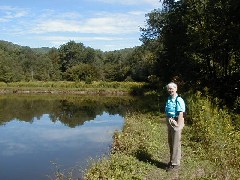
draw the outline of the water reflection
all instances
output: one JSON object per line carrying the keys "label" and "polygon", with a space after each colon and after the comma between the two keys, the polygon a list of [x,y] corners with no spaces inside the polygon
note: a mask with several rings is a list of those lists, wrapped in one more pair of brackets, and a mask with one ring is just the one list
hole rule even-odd
{"label": "water reflection", "polygon": [[124,116],[126,109],[130,109],[133,99],[134,98],[128,97],[98,97],[100,96],[92,97],[87,97],[65,96],[57,96],[41,95],[43,96],[35,95],[10,95],[6,96],[0,96],[0,126],[13,119],[28,122],[33,122],[34,118],[40,119],[43,114],[48,114],[52,122],[60,121],[64,124],[70,127],[73,127],[81,125],[86,121],[94,119],[95,117],[103,112],[107,112],[110,114],[118,114]]}
{"label": "water reflection", "polygon": [[99,97],[83,98],[71,96],[62,97],[56,96],[46,96],[12,95],[6,96],[0,96],[0,179],[49,179],[46,175],[52,174],[55,169],[51,166],[51,161],[56,162],[63,170],[69,167],[73,167],[77,164],[83,168],[87,165],[87,160],[91,157],[98,157],[108,152],[112,141],[113,131],[122,129],[124,113],[131,107],[132,102],[132,98],[128,97],[121,98],[113,97]]}

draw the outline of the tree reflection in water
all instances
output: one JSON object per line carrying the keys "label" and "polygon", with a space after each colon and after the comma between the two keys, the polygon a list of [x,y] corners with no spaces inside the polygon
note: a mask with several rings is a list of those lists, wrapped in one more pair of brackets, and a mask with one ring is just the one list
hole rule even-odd
{"label": "tree reflection in water", "polygon": [[34,118],[40,119],[43,114],[48,114],[52,122],[59,121],[66,125],[70,127],[75,127],[81,125],[86,121],[92,120],[98,115],[104,112],[108,112],[110,114],[118,114],[124,116],[127,110],[132,109],[131,105],[134,100],[132,97],[127,96],[119,97],[83,96],[75,96],[67,95],[69,96],[39,95],[16,95],[5,95],[0,96],[0,126],[14,119],[27,122],[32,122]]}

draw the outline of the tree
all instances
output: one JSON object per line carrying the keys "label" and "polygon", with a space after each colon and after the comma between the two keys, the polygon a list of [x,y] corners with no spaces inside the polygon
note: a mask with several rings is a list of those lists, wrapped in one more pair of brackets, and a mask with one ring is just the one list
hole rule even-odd
{"label": "tree", "polygon": [[54,48],[51,48],[47,54],[47,55],[51,62],[50,64],[51,66],[49,74],[50,75],[50,79],[54,81],[61,80],[61,69],[60,58],[59,54],[58,49]]}
{"label": "tree", "polygon": [[214,1],[208,0],[186,0],[182,1],[166,0],[162,9],[155,10],[147,15],[147,27],[142,29],[142,40],[145,46],[155,54],[158,63],[159,77],[163,82],[173,81],[178,81],[194,89],[202,89],[207,86],[212,94],[230,102],[234,101],[236,89],[240,88],[238,83],[240,78],[239,65],[240,45],[239,36],[240,22],[239,24],[240,15],[239,11],[240,7],[240,2],[235,0],[218,0]]}
{"label": "tree", "polygon": [[92,65],[83,63],[80,63],[70,68],[65,72],[65,76],[67,80],[72,81],[86,81],[90,82],[97,79],[98,77],[98,73],[97,68]]}
{"label": "tree", "polygon": [[182,15],[183,17],[184,9],[179,2],[177,3],[173,1],[167,1],[163,9],[158,9],[153,11],[147,15],[147,22],[148,26],[146,28],[142,28],[142,34],[141,39],[147,48],[154,53],[154,55],[156,58],[156,64],[158,72],[156,73],[162,82],[168,82],[177,76],[181,78],[186,78],[185,74],[189,74],[191,69],[190,64],[185,54],[185,48],[187,48],[187,44],[189,41],[186,35],[186,25],[183,20]]}
{"label": "tree", "polygon": [[91,48],[87,48],[81,43],[76,43],[73,41],[69,41],[69,42],[65,44],[60,46],[59,51],[60,60],[61,68],[62,73],[66,72],[67,70],[68,69],[78,64],[79,63],[93,63],[95,59],[95,51]]}

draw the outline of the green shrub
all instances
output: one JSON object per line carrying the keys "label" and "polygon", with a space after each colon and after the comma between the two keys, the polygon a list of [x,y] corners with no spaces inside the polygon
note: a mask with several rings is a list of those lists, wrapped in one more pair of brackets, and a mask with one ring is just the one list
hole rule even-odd
{"label": "green shrub", "polygon": [[8,84],[4,82],[0,82],[0,87],[6,87],[7,85]]}
{"label": "green shrub", "polygon": [[209,98],[203,97],[199,92],[188,99],[188,106],[191,110],[191,140],[198,143],[193,144],[199,149],[204,150],[205,153],[201,153],[203,159],[209,159],[215,163],[217,168],[216,178],[226,179],[233,178],[231,179],[237,178],[240,165],[240,144],[239,146],[240,139],[239,132],[234,130],[234,127],[232,123],[232,115],[225,109],[221,109],[215,106]]}

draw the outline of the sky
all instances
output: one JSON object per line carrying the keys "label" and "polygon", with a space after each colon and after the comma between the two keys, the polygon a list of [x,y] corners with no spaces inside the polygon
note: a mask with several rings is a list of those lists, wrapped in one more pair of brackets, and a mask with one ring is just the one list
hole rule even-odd
{"label": "sky", "polygon": [[23,46],[28,46],[32,48],[49,47],[58,47],[70,41],[74,41],[77,43],[83,43],[85,46],[104,51],[110,51],[133,47],[141,45],[142,43],[139,39],[141,35],[140,27],[146,27],[146,14],[150,13],[152,10],[160,8],[160,4],[159,0],[0,0],[0,40],[11,42]]}

